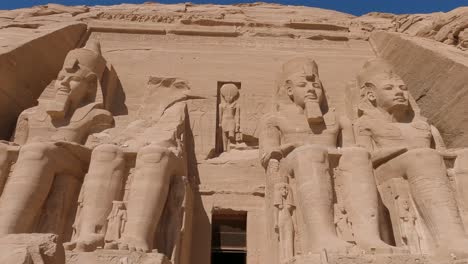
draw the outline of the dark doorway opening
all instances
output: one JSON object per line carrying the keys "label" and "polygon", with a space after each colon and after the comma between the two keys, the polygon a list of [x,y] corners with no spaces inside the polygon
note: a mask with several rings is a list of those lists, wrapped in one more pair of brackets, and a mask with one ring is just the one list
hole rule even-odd
{"label": "dark doorway opening", "polygon": [[211,263],[214,264],[245,264],[246,262],[246,253],[244,250],[243,252],[237,251],[220,251],[218,252],[214,251],[212,252]]}
{"label": "dark doorway opening", "polygon": [[245,212],[236,212],[230,211],[227,213],[217,213],[213,215],[212,222],[212,241],[211,264],[246,264],[246,237],[247,215]]}

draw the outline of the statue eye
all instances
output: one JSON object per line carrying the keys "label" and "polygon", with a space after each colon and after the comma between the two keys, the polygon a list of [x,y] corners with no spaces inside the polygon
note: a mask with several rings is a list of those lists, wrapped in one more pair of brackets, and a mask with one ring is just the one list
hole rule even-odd
{"label": "statue eye", "polygon": [[297,85],[300,87],[304,87],[308,84],[305,82],[299,82]]}
{"label": "statue eye", "polygon": [[78,76],[72,76],[70,79],[74,81],[78,81],[76,82],[82,81],[82,78]]}
{"label": "statue eye", "polygon": [[315,88],[321,88],[320,84],[319,83],[315,83],[314,81],[313,86]]}
{"label": "statue eye", "polygon": [[62,80],[66,77],[63,75],[59,75],[57,78],[57,80],[61,81]]}
{"label": "statue eye", "polygon": [[401,85],[400,88],[401,90],[406,91],[408,90],[406,86],[405,85]]}
{"label": "statue eye", "polygon": [[393,88],[393,86],[391,85],[387,85],[382,88],[385,90],[392,90]]}

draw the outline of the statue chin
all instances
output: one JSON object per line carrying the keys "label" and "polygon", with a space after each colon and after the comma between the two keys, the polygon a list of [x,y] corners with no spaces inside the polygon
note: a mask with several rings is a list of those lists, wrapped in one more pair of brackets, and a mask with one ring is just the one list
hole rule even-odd
{"label": "statue chin", "polygon": [[310,101],[305,103],[305,114],[307,118],[309,124],[313,124],[322,123],[324,119],[323,118],[323,114],[321,110],[320,105],[318,102]]}
{"label": "statue chin", "polygon": [[52,101],[47,104],[46,109],[47,114],[50,116],[54,119],[59,118],[63,118],[65,115],[67,107],[67,101],[61,102],[56,101]]}

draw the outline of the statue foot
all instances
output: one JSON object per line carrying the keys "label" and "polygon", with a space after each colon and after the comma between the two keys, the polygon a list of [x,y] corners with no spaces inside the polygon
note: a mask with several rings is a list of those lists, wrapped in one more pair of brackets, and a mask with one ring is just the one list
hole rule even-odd
{"label": "statue foot", "polygon": [[366,253],[371,254],[409,254],[409,250],[405,248],[396,247],[389,245],[381,240],[379,239],[373,239],[369,240],[364,240],[358,241],[357,246],[365,251]]}
{"label": "statue foot", "polygon": [[330,237],[332,238],[319,239],[313,242],[314,247],[313,248],[313,253],[320,253],[324,248],[327,252],[331,252],[337,254],[348,254],[349,250],[353,247],[355,247],[356,246],[352,244],[340,239],[336,237]]}
{"label": "statue foot", "polygon": [[87,234],[82,236],[76,240],[76,246],[75,250],[79,252],[89,252],[93,251],[97,249],[97,247],[105,245],[104,244],[104,236],[100,234]]}
{"label": "statue foot", "polygon": [[150,245],[151,244],[146,241],[146,239],[131,238],[122,238],[119,242],[118,248],[121,250],[127,250],[141,252],[150,252],[151,250]]}
{"label": "statue foot", "polygon": [[74,250],[76,246],[76,242],[65,242],[67,243],[63,243],[63,245],[64,249],[70,251]]}
{"label": "statue foot", "polygon": [[437,250],[435,256],[437,260],[453,260],[468,259],[468,239],[458,239],[450,241],[446,243],[441,244]]}
{"label": "statue foot", "polygon": [[118,245],[117,242],[106,242],[104,246],[104,249],[118,249]]}

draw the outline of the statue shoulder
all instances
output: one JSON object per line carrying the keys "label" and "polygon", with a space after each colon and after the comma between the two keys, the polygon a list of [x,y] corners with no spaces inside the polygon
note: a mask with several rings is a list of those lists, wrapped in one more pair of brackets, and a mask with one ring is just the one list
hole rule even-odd
{"label": "statue shoulder", "polygon": [[355,127],[358,134],[359,135],[368,135],[368,136],[372,134],[373,128],[377,123],[380,123],[378,119],[368,117],[368,116],[365,115],[360,117],[354,122],[354,127]]}
{"label": "statue shoulder", "polygon": [[41,121],[44,121],[47,117],[47,113],[42,109],[38,106],[33,106],[35,107],[28,108],[22,111],[19,116],[18,119],[18,121],[25,120],[29,119],[34,116],[37,119]]}
{"label": "statue shoulder", "polygon": [[260,123],[261,127],[265,128],[266,127],[277,127],[281,118],[284,118],[280,113],[276,112],[274,113],[268,113],[264,115],[260,118]]}
{"label": "statue shoulder", "polygon": [[95,127],[99,127],[101,131],[105,129],[113,127],[114,123],[114,119],[112,114],[107,110],[101,108],[101,104],[97,103],[93,103],[85,106],[76,110],[71,120],[72,123],[77,123],[90,124],[92,131]]}

